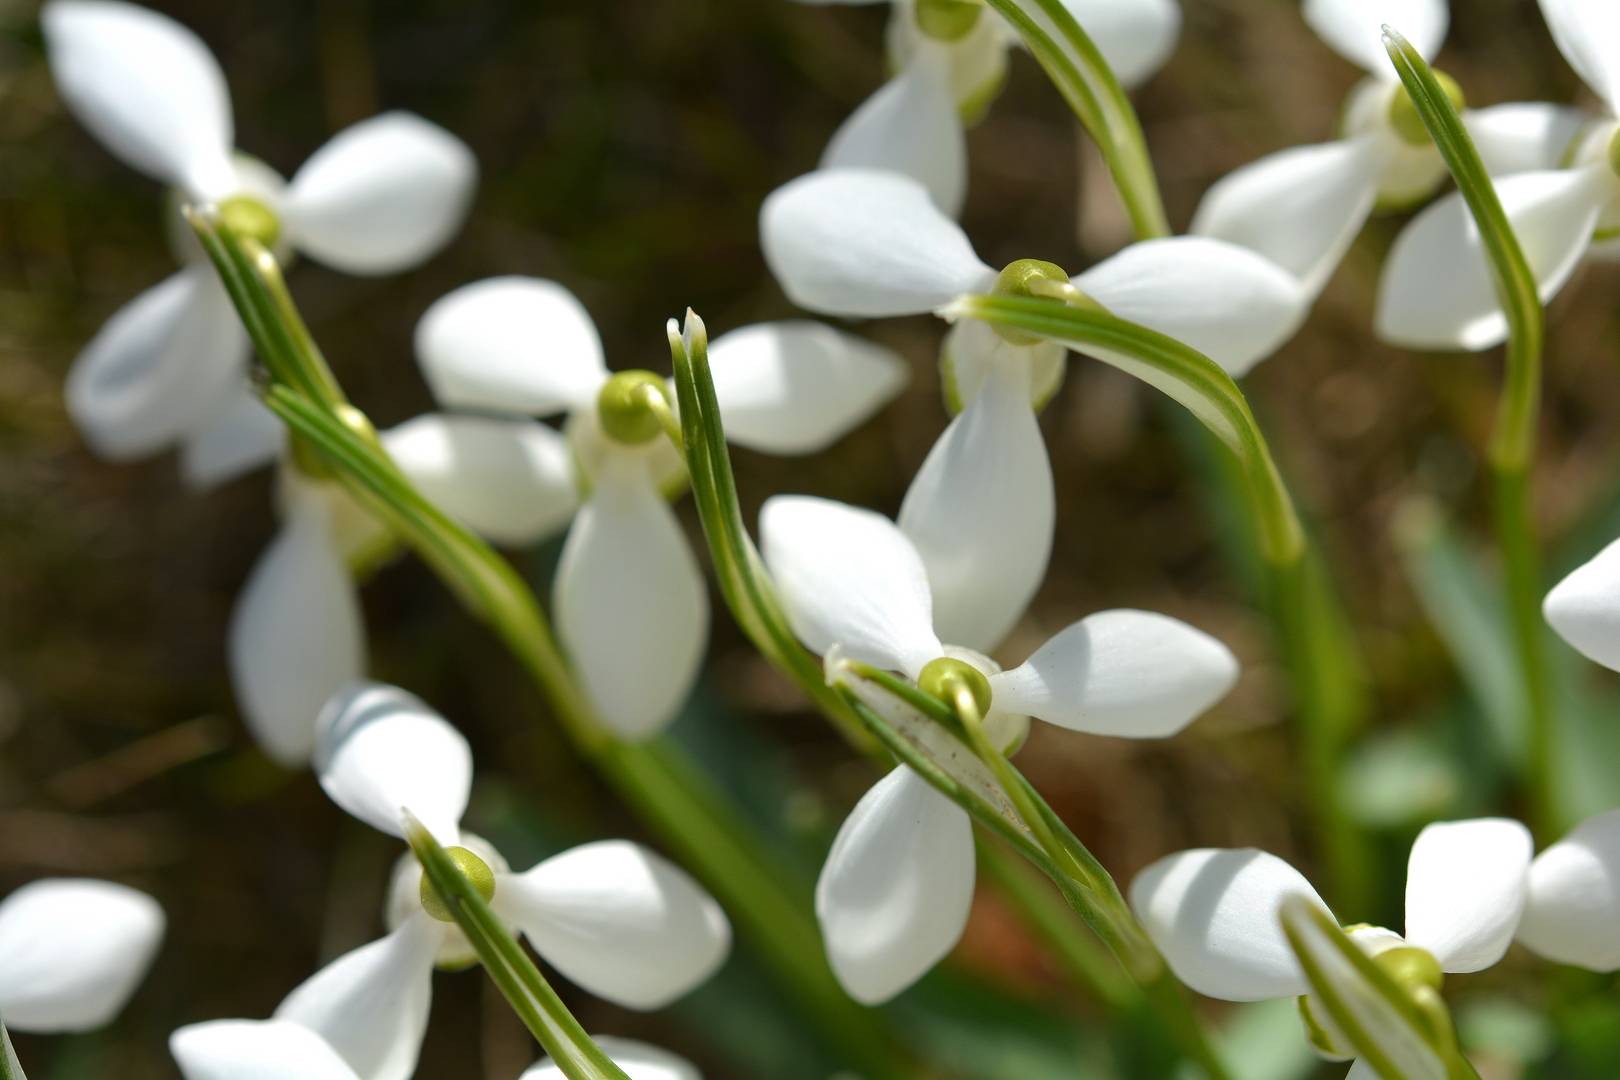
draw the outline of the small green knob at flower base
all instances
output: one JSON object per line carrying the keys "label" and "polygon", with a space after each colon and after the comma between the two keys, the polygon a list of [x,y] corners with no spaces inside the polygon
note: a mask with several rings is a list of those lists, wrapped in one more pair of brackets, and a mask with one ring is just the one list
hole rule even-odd
{"label": "small green knob at flower base", "polygon": [[[470,881],[478,893],[486,902],[492,899],[495,892],[495,880],[492,871],[485,861],[466,847],[446,847],[445,852],[463,876]],[[450,908],[428,875],[424,873],[419,884],[419,894],[421,905],[427,914],[438,921],[450,923],[456,921]]]}

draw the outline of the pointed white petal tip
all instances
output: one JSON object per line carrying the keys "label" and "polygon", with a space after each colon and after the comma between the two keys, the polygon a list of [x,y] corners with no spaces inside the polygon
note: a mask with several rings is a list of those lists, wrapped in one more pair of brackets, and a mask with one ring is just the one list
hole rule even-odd
{"label": "pointed white petal tip", "polygon": [[1611,543],[1590,560],[1569,574],[1550,591],[1543,605],[1544,617],[1553,630],[1571,646],[1592,661],[1614,670],[1620,670],[1620,540]]}
{"label": "pointed white petal tip", "polygon": [[1533,843],[1529,831],[1517,821],[1495,818],[1430,824],[1418,835],[1410,854],[1406,892],[1406,940],[1429,951],[1445,971],[1455,973],[1480,971],[1500,961],[1513,937],[1525,904]]}
{"label": "pointed white petal tip", "polygon": [[1588,819],[1535,858],[1529,873],[1529,898],[1517,934],[1518,940],[1532,951],[1549,960],[1601,972],[1620,971],[1620,810],[1613,810]]}
{"label": "pointed white petal tip", "polygon": [[582,845],[548,859],[524,873],[501,879],[493,902],[498,913],[518,925],[542,958],[587,991],[631,1009],[650,1010],[664,1007],[708,979],[725,962],[731,943],[730,924],[714,899],[682,869],[648,849],[628,841],[614,840]]}
{"label": "pointed white petal tip", "polygon": [[137,988],[160,944],[167,923],[160,905],[144,893],[113,883],[90,879],[51,878],[34,881],[11,892],[0,905],[0,1017],[15,1031],[45,1033],[87,1031],[110,1023]]}
{"label": "pointed white petal tip", "polygon": [[971,822],[966,813],[906,766],[898,766],[866,793],[840,828],[816,886],[816,910],[833,970],[848,994],[866,1005],[890,1000],[922,977],[956,946],[968,921],[974,889],[975,870]]}
{"label": "pointed white petal tip", "polygon": [[1235,1001],[1254,1001],[1303,995],[1309,987],[1278,918],[1285,900],[1297,896],[1327,910],[1309,882],[1284,860],[1257,849],[1197,849],[1167,856],[1145,868],[1129,886],[1130,905],[1178,977],[1192,989],[1211,997]]}
{"label": "pointed white petal tip", "polygon": [[1024,713],[1066,728],[1097,734],[1136,738],[1164,738],[1181,730],[1223,698],[1237,682],[1241,670],[1235,656],[1217,639],[1179,620],[1157,613],[1123,609],[1096,613],[1067,628],[1041,647],[1025,664],[991,678],[999,708]]}
{"label": "pointed white petal tip", "polygon": [[459,843],[459,820],[466,807],[472,780],[471,751],[464,737],[422,700],[396,687],[371,682],[355,682],[341,689],[326,704],[318,719],[314,766],[323,789],[336,804],[355,817],[388,834],[404,838],[402,810],[409,810],[444,846]]}

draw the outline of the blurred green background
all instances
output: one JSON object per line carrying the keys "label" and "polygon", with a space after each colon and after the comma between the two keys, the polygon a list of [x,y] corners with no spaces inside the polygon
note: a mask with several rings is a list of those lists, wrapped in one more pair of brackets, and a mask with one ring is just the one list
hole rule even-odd
{"label": "blurred green background", "polygon": [[[110,876],[156,894],[172,923],[155,971],[118,1023],[92,1036],[16,1040],[34,1080],[173,1076],[164,1040],[182,1022],[265,1014],[321,961],[376,935],[386,874],[400,846],[338,813],[307,774],[277,771],[244,738],[224,675],[224,631],[234,594],[274,528],[268,474],[199,497],[182,488],[172,459],[118,467],[94,459],[66,421],[60,385],[74,355],[112,310],[171,271],[156,187],[117,163],[66,115],[49,82],[33,5],[0,0],[0,894],[40,875]],[[239,146],[287,174],[338,128],[385,108],[413,109],[468,141],[484,171],[469,225],[442,256],[400,278],[362,281],[301,264],[292,287],[351,397],[383,427],[431,407],[410,351],[413,323],[432,300],[468,280],[510,272],[553,278],[579,295],[598,323],[612,366],[666,369],[663,320],[693,305],[715,332],[794,311],[768,276],[756,244],[756,209],[771,188],[814,166],[829,133],[881,81],[884,7],[821,8],[778,0],[231,3],[155,3],[197,31],[222,59],[235,102]],[[1368,329],[1378,264],[1401,221],[1380,218],[1363,235],[1301,334],[1246,382],[1325,550],[1356,627],[1373,707],[1345,765],[1352,804],[1383,857],[1372,909],[1338,914],[1398,926],[1405,845],[1427,819],[1517,810],[1511,779],[1520,731],[1496,622],[1477,456],[1491,421],[1499,359],[1409,355],[1373,343]],[[1153,857],[1191,845],[1263,846],[1312,872],[1283,681],[1212,471],[1212,444],[1121,374],[1079,359],[1043,419],[1061,507],[1051,575],[1003,657],[1016,661],[1058,627],[1104,606],[1157,608],[1217,634],[1241,656],[1246,674],[1232,697],[1174,742],[1137,744],[1038,729],[1018,763],[1122,883]],[[374,675],[418,692],[468,732],[482,773],[468,825],[495,840],[517,867],[576,841],[638,830],[569,752],[519,671],[418,564],[387,567],[364,591]],[[1356,72],[1312,37],[1288,1],[1185,0],[1182,41],[1169,66],[1136,96],[1173,222],[1184,227],[1202,190],[1229,169],[1282,146],[1327,138]],[[947,965],[885,1012],[905,1037],[967,1077],[1168,1076],[1162,1053],[1075,993],[993,893],[982,888],[968,936]],[[801,867],[806,897],[832,832],[872,775],[742,641],[718,603],[708,668],[678,731]],[[969,138],[973,173],[964,226],[990,264],[1033,255],[1078,271],[1127,240],[1122,216],[1061,101],[1028,57],[1015,57],[1008,89]],[[1537,511],[1558,573],[1620,532],[1620,423],[1613,266],[1587,268],[1553,307]],[[1620,1004],[1613,981],[1558,971],[1517,951],[1492,973],[1452,980],[1447,991],[1489,1076],[1620,1076]],[[690,1056],[711,1077],[826,1077],[839,1061],[739,950],[721,978],[667,1012],[636,1016],[562,987],[588,1030],[648,1039]],[[935,367],[938,323],[888,320],[865,331],[907,355],[916,376],[905,395],[873,422],[816,460],[736,455],[746,511],[776,491],[812,492],[892,512],[944,422]],[[1580,94],[1529,0],[1460,2],[1440,63],[1479,104]],[[533,1058],[527,1037],[480,974],[440,975],[420,1076],[511,1078]],[[1619,696],[1612,681],[1557,646],[1570,735],[1571,816],[1620,804]],[[1291,1007],[1210,1012],[1248,1035],[1235,1071],[1246,1079],[1313,1075]],[[557,551],[516,556],[543,591]]]}

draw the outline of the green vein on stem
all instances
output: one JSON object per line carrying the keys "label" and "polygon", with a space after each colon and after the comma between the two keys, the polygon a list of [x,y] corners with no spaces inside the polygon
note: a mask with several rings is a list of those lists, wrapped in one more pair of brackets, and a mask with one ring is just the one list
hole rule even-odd
{"label": "green vein on stem", "polygon": [[262,394],[266,405],[318,453],[350,495],[419,553],[462,604],[501,639],[531,678],[568,738],[653,834],[714,893],[777,980],[806,1011],[836,1051],[873,1076],[915,1073],[915,1063],[895,1045],[880,1018],[845,996],[828,966],[816,924],[791,873],[700,769],[666,739],[632,743],[620,740],[604,725],[577,684],[530,586],[491,547],[420,494],[383,450],[365,418],[350,405],[334,403],[322,388],[324,364],[278,274],[261,278],[230,229],[193,214],[195,225],[273,378]]}
{"label": "green vein on stem", "polygon": [[1540,613],[1544,587],[1539,546],[1533,515],[1531,483],[1539,418],[1545,316],[1535,278],[1490,177],[1456,109],[1421,55],[1395,29],[1385,26],[1384,43],[1394,67],[1476,223],[1488,260],[1493,283],[1508,324],[1505,375],[1487,455],[1494,482],[1493,520],[1503,562],[1511,626],[1519,663],[1529,727],[1526,779],[1534,829],[1545,843],[1563,831],[1557,799],[1557,765],[1560,737],[1548,669],[1546,637]]}
{"label": "green vein on stem", "polygon": [[570,1080],[630,1080],[625,1073],[593,1042],[520,945],[504,927],[471,881],[461,872],[445,850],[419,822],[407,815],[406,839],[432,886],[497,986],[542,1047]]}

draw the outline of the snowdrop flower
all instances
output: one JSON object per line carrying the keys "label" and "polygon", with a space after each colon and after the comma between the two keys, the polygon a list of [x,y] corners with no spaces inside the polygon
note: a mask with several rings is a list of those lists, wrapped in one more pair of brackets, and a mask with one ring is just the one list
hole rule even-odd
{"label": "snowdrop flower", "polygon": [[[1209,996],[1237,1002],[1299,996],[1311,1043],[1327,1058],[1346,1059],[1354,1055],[1347,1041],[1314,997],[1278,918],[1284,900],[1296,896],[1329,910],[1302,875],[1284,860],[1257,849],[1197,849],[1166,856],[1142,870],[1129,889],[1131,906],[1177,976],[1192,989]],[[1399,981],[1411,979],[1438,990],[1444,974],[1480,971],[1499,961],[1512,940],[1524,907],[1532,844],[1528,829],[1505,818],[1431,824],[1418,835],[1410,853],[1405,896],[1405,935],[1365,924],[1345,928],[1350,937]],[[1360,1065],[1351,1075],[1373,1077],[1372,1070]]]}
{"label": "snowdrop flower", "polygon": [[[842,169],[806,174],[772,193],[762,208],[762,240],[768,264],[792,301],[819,313],[859,317],[928,313],[969,292],[1029,292],[1031,278],[1075,289],[1100,307],[1194,346],[1236,375],[1245,371],[1289,338],[1305,314],[1305,296],[1289,275],[1248,250],[1208,238],[1172,238],[1135,244],[1072,279],[1052,264],[1023,259],[998,273],[979,259],[962,230],[934,206],[921,186],[902,176],[872,170]],[[1034,410],[1054,392],[1063,374],[1065,351],[1054,343],[1010,340],[979,321],[961,320],[948,333],[943,352],[947,399],[962,410],[928,455],[902,505],[899,521],[920,552],[937,593],[965,601],[978,592],[971,616],[947,606],[937,614],[945,638],[982,651],[1004,636],[1045,575],[1055,514],[1050,466]],[[952,512],[960,504],[978,509],[971,517]]]}
{"label": "snowdrop flower", "polygon": [[[321,1036],[299,1024],[280,1020],[258,1021],[231,1019],[187,1025],[172,1033],[169,1047],[185,1080],[372,1080],[375,1074],[359,1074]],[[702,1080],[695,1068],[667,1052],[633,1040],[593,1036],[598,1046],[633,1080]],[[563,1072],[547,1058],[524,1072],[517,1080],[561,1080]]]}
{"label": "snowdrop flower", "polygon": [[[467,147],[441,128],[409,113],[391,112],[354,124],[319,149],[287,183],[265,164],[232,151],[233,120],[226,82],[216,60],[197,35],[166,16],[131,4],[101,0],[50,0],[41,14],[52,72],[63,99],[83,124],[120,159],[176,191],[173,209],[183,202],[215,205],[226,219],[286,256],[297,251],[352,274],[388,274],[419,262],[447,243],[465,215],[476,177],[476,165]],[[79,356],[67,380],[67,404],[76,424],[97,453],[118,460],[143,457],[179,443],[187,478],[204,484],[272,459],[279,445],[282,427],[252,399],[247,382],[248,340],[207,258],[176,213],[172,225],[183,268],[118,311]]]}
{"label": "snowdrop flower", "polygon": [[[821,167],[869,167],[899,172],[924,184],[941,210],[955,218],[965,197],[967,174],[963,124],[975,121],[999,91],[1005,78],[1008,49],[1020,40],[1006,21],[976,0],[894,0],[887,38],[890,66],[897,74],[859,107],[835,133],[823,155]],[[1124,86],[1142,83],[1162,66],[1176,43],[1181,13],[1173,0],[1064,0],[1064,4],[1092,39]],[[870,3],[884,0],[806,0],[813,3]]]}
{"label": "snowdrop flower", "polygon": [[[535,415],[569,412],[566,429],[585,491],[562,554],[553,589],[558,634],[604,721],[623,737],[642,738],[656,734],[672,719],[695,679],[707,638],[708,600],[700,569],[665,498],[684,481],[684,466],[642,394],[673,408],[673,394],[663,378],[646,371],[608,372],[596,330],[577,298],[554,282],[522,277],[499,277],[464,286],[434,303],[417,327],[416,346],[425,376],[438,401],[447,407]],[[796,321],[752,325],[725,334],[710,344],[709,357],[728,438],[751,449],[780,454],[816,453],[867,417],[896,394],[904,380],[904,363],[887,350],[817,323]]]}
{"label": "snowdrop flower", "polygon": [[55,878],[35,881],[16,889],[0,903],[0,1018],[10,1030],[41,1033],[80,1032],[104,1026],[121,1010],[149,968],[165,930],[164,912],[153,899],[134,889],[100,880]]}
{"label": "snowdrop flower", "polygon": [[[315,721],[324,704],[340,687],[364,675],[365,633],[351,567],[372,565],[394,545],[389,532],[334,481],[315,479],[289,459],[280,470],[281,529],[254,566],[232,612],[227,641],[232,684],[245,721],[256,742],[276,761],[291,766],[307,764],[315,744]],[[571,459],[561,434],[532,420],[425,414],[380,434],[381,445],[426,497],[488,539],[517,547],[535,543],[563,528],[576,505]]]}
{"label": "snowdrop flower", "polygon": [[[718,905],[686,873],[659,856],[626,840],[589,843],[549,858],[524,873],[512,873],[495,849],[460,828],[472,780],[471,754],[464,737],[420,700],[394,687],[357,683],[334,698],[320,718],[316,768],[322,788],[346,812],[390,835],[404,837],[403,811],[415,816],[451,854],[500,917],[518,929],[546,962],[586,990],[630,1009],[660,1009],[710,977],[729,950],[730,928]],[[274,1015],[320,1034],[364,1080],[402,1080],[413,1071],[428,1017],[433,966],[470,964],[474,952],[409,854],[396,870],[387,907],[390,934],[333,960],[288,995]]]}
{"label": "snowdrop flower", "polygon": [[[1172,736],[1226,694],[1237,677],[1237,662],[1223,645],[1204,633],[1166,616],[1131,610],[1097,612],[1061,631],[1021,665],[1005,672],[975,649],[942,642],[936,611],[959,601],[947,587],[930,583],[923,559],[905,529],[879,514],[820,499],[776,496],[761,512],[762,553],[795,632],[811,650],[902,672],[926,688],[935,675],[966,666],[982,684],[987,732],[1004,749],[1020,741],[1030,716],[1067,729],[1136,739]],[[887,1000],[920,978],[956,944],[966,923],[974,885],[973,840],[969,815],[908,768],[900,765],[863,796],[839,832],[818,882],[816,905],[833,969],[850,995],[867,1004]],[[958,507],[963,516],[980,512],[970,501]]]}
{"label": "snowdrop flower", "polygon": [[[1263,254],[1297,277],[1312,297],[1320,293],[1374,207],[1400,209],[1422,201],[1440,185],[1447,172],[1381,43],[1381,26],[1387,23],[1404,35],[1427,60],[1439,51],[1449,24],[1447,0],[1305,0],[1304,18],[1328,46],[1369,74],[1345,101],[1341,137],[1334,141],[1283,150],[1238,169],[1212,186],[1196,210],[1190,232],[1239,244]],[[1519,171],[1556,158],[1581,123],[1574,110],[1542,104],[1511,104],[1463,112],[1464,122],[1492,173]],[[1448,265],[1443,275],[1428,269],[1423,294],[1444,286],[1453,269]],[[1461,88],[1441,74],[1441,82],[1460,109]]]}
{"label": "snowdrop flower", "polygon": [[1534,859],[1530,866],[1527,901],[1516,939],[1540,957],[1605,973],[1620,970],[1620,809],[1590,817]]}
{"label": "snowdrop flower", "polygon": [[[615,1037],[593,1036],[593,1041],[633,1080],[702,1080],[700,1072],[688,1062],[672,1053],[639,1041]],[[560,1067],[547,1058],[525,1071],[518,1080],[565,1080],[565,1075]]]}
{"label": "snowdrop flower", "polygon": [[[1607,107],[1607,115],[1580,135],[1567,121],[1560,128],[1553,157],[1521,166],[1521,171],[1497,181],[1497,193],[1534,274],[1543,302],[1558,293],[1595,241],[1611,238],[1620,228],[1620,46],[1620,9],[1608,0],[1541,0],[1542,13],[1563,56]],[[1460,195],[1453,194],[1426,210],[1404,230],[1391,251],[1380,286],[1376,330],[1386,341],[1415,348],[1484,350],[1502,342],[1507,336],[1507,320],[1500,310],[1479,233]]]}

